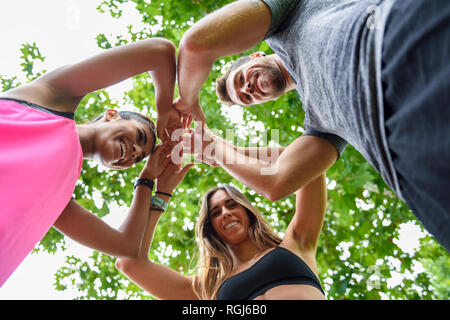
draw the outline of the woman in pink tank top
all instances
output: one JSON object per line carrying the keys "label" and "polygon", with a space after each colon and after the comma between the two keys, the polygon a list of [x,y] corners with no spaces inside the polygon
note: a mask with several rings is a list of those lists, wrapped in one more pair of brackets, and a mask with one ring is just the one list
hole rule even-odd
{"label": "woman in pink tank top", "polygon": [[[118,257],[134,257],[138,255],[143,232],[147,222],[153,183],[164,170],[170,161],[171,144],[167,143],[156,146],[155,126],[149,118],[134,112],[109,110],[92,122],[78,126],[73,120],[73,115],[82,99],[86,94],[112,85],[132,76],[148,71],[152,77],[156,92],[156,105],[158,112],[158,127],[168,128],[164,135],[158,131],[158,135],[165,143],[171,131],[182,126],[181,116],[172,106],[175,78],[175,47],[170,41],[160,38],[152,38],[107,50],[93,57],[75,64],[64,66],[46,74],[30,83],[0,94],[0,287],[52,226],[73,239],[96,250]],[[141,173],[135,188],[133,201],[126,219],[117,231],[79,205],[72,197],[76,182],[80,174],[83,159],[94,159],[113,169],[125,169],[152,154]],[[188,167],[179,173],[185,175]]]}

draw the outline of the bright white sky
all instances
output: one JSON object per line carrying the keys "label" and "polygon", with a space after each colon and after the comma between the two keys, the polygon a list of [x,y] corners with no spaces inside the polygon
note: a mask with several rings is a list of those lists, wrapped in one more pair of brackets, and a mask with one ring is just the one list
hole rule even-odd
{"label": "bright white sky", "polygon": [[[0,74],[6,76],[21,75],[20,80],[25,83],[25,78],[21,72],[20,45],[26,42],[36,42],[46,60],[43,64],[37,64],[37,69],[51,70],[59,66],[81,60],[102,50],[97,47],[95,36],[100,33],[117,35],[126,33],[126,25],[140,25],[140,20],[136,10],[131,6],[120,20],[112,19],[108,14],[101,14],[95,10],[101,0],[38,0],[0,1],[0,37],[2,45],[0,51]],[[65,256],[74,254],[81,257],[89,257],[92,251],[68,240],[69,249],[63,253],[54,255],[44,253],[29,255],[8,280],[0,289],[0,299],[74,299],[78,294],[69,290],[62,292],[54,290],[53,285],[55,272],[64,265]],[[115,210],[114,214],[109,215],[105,220],[113,226],[118,227],[124,216],[124,210]],[[120,92],[130,83],[125,81],[113,87],[110,92],[120,98]]]}
{"label": "bright white sky", "polygon": [[[38,65],[38,69],[51,70],[64,64],[80,60],[102,50],[97,47],[95,36],[100,33],[117,35],[126,33],[126,25],[141,25],[138,13],[131,5],[124,13],[123,17],[117,21],[106,14],[98,13],[95,9],[101,0],[38,0],[0,1],[0,37],[2,45],[0,51],[0,74],[5,76],[20,75],[20,45],[25,42],[35,42],[46,59],[42,66]],[[62,292],[54,290],[53,285],[55,272],[64,265],[65,255],[74,255],[87,258],[92,251],[68,240],[68,251],[54,255],[41,253],[37,255],[29,255],[8,280],[0,289],[0,300],[11,299],[74,299],[78,294],[70,290]],[[401,246],[411,252],[417,245],[417,238],[421,235],[417,231],[417,226],[407,225],[400,242]],[[118,227],[124,216],[124,210],[115,210],[115,214],[110,214],[105,220],[114,227]],[[127,81],[113,87],[112,93],[117,93],[117,98],[127,85]],[[25,83],[23,75],[20,79]]]}

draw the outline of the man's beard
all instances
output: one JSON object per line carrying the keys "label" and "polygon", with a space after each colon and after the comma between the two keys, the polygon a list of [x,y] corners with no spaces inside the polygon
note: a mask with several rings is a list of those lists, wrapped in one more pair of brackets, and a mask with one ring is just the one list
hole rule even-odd
{"label": "man's beard", "polygon": [[273,97],[277,97],[283,94],[286,88],[287,83],[283,74],[280,68],[276,65],[269,64],[271,65],[266,65],[262,68],[259,71],[263,86],[267,95]]}

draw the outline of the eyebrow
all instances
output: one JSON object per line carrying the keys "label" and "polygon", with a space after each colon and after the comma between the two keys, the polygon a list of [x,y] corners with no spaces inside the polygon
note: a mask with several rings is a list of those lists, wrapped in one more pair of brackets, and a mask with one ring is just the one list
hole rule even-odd
{"label": "eyebrow", "polygon": [[[245,97],[246,98],[246,102],[241,98],[241,94],[236,94],[236,97],[239,103],[237,104],[247,105],[253,103],[253,99],[254,100],[252,96],[247,94],[248,93],[243,92],[240,90],[239,90]],[[233,85],[234,83],[234,92],[236,92],[236,82],[241,80],[239,80],[239,79],[242,74],[243,77],[243,73],[241,68],[239,71],[234,74]],[[251,98],[247,98],[248,95]]]}
{"label": "eyebrow", "polygon": [[[229,198],[225,200],[224,203],[227,204],[230,202],[231,202],[235,201],[231,198]],[[219,207],[218,205],[214,206],[209,210],[211,212],[215,209]]]}
{"label": "eyebrow", "polygon": [[[243,76],[243,73],[241,68],[236,74],[235,72],[235,79],[234,84],[236,89],[236,81],[238,81],[240,85],[240,77]],[[245,104],[243,100],[241,98],[240,94],[237,94],[236,96],[240,103]],[[239,91],[241,91],[240,89]]]}
{"label": "eyebrow", "polygon": [[147,135],[145,130],[143,130],[144,141],[144,145],[146,145],[148,140],[147,139]]}
{"label": "eyebrow", "polygon": [[[143,137],[144,141],[144,147],[147,143],[147,136],[146,131],[141,129],[137,128],[138,136],[139,136]],[[141,143],[142,139],[143,138],[139,138],[139,143]]]}
{"label": "eyebrow", "polygon": [[[147,136],[145,130],[137,129],[138,132],[143,136],[144,140],[144,147],[147,143]],[[146,154],[143,150],[142,155],[142,156],[136,159],[135,163],[137,163],[141,161],[146,157]],[[142,133],[143,131],[143,135]]]}

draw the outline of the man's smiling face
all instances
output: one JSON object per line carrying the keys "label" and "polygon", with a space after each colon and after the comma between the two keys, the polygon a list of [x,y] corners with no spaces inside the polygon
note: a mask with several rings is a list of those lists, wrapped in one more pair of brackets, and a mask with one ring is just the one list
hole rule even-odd
{"label": "man's smiling face", "polygon": [[258,104],[277,99],[285,92],[286,86],[286,80],[280,67],[274,59],[272,55],[267,56],[261,52],[250,56],[251,60],[231,71],[226,81],[226,89],[230,98],[235,104],[242,105],[251,105]]}

